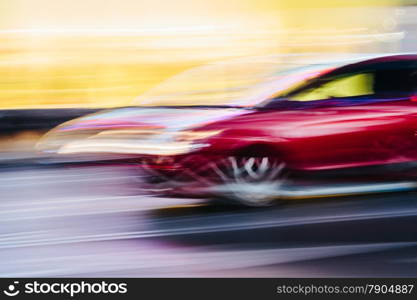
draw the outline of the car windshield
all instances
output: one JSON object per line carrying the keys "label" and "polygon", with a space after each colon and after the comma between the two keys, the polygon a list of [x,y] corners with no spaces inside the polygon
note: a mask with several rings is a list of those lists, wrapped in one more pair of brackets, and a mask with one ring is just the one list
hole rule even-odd
{"label": "car windshield", "polygon": [[134,104],[140,106],[253,106],[260,103],[272,95],[276,96],[292,87],[320,74],[322,71],[340,64],[340,60],[332,64],[320,62],[316,57],[269,56],[265,57],[248,58],[208,64],[188,70],[168,79],[137,98]]}

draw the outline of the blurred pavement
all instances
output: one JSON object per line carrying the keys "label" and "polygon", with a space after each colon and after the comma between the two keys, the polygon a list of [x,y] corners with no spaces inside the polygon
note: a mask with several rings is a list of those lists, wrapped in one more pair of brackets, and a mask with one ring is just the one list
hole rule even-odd
{"label": "blurred pavement", "polygon": [[271,208],[254,209],[209,205],[200,200],[154,198],[141,194],[138,188],[139,173],[128,167],[73,167],[17,169],[3,169],[0,173],[0,276],[7,277],[43,276],[132,277],[297,277],[338,276],[417,276],[417,264],[417,199],[415,193],[390,194],[352,198],[296,201]]}

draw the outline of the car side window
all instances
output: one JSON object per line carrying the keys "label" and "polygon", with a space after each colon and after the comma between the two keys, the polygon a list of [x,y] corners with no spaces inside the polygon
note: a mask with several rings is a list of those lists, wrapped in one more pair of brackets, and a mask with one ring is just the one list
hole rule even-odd
{"label": "car side window", "polygon": [[363,96],[374,94],[374,74],[370,72],[368,73],[345,74],[324,80],[314,86],[295,93],[289,96],[289,100],[294,101],[305,101],[322,100],[336,98],[343,98]]}
{"label": "car side window", "polygon": [[411,72],[409,79],[410,77],[410,83],[413,96],[417,96],[417,70],[413,70],[412,74]]}
{"label": "car side window", "polygon": [[410,69],[404,68],[406,69],[389,69],[377,70],[375,73],[375,78],[374,89],[376,95],[382,98],[388,98],[400,96],[410,96],[413,92],[413,88],[412,77],[413,69],[409,68]]}

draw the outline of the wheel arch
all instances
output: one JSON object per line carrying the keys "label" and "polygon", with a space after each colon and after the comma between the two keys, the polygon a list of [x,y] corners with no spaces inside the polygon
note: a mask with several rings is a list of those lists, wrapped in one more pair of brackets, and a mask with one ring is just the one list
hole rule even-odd
{"label": "wheel arch", "polygon": [[241,147],[241,148],[235,150],[234,153],[237,156],[254,156],[252,157],[267,156],[280,157],[280,159],[286,160],[286,153],[282,147],[278,147],[278,146],[267,143],[263,143],[257,142],[255,143],[249,144]]}

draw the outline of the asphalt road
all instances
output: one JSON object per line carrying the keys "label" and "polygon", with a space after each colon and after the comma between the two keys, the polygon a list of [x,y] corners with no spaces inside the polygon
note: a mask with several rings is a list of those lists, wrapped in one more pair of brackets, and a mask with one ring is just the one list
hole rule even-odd
{"label": "asphalt road", "polygon": [[56,276],[117,277],[310,277],[347,276],[417,276],[417,194],[413,192],[322,199],[296,200],[270,208],[248,209],[233,207],[210,205],[201,200],[152,198],[140,192],[138,175],[127,167],[62,167],[58,168],[16,168],[0,169],[0,277],[52,277]]}

